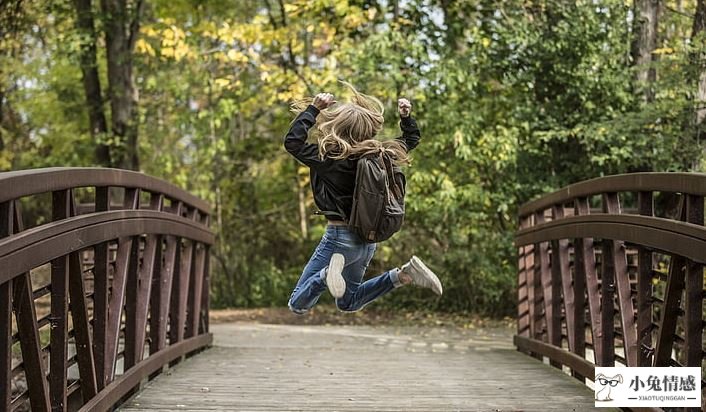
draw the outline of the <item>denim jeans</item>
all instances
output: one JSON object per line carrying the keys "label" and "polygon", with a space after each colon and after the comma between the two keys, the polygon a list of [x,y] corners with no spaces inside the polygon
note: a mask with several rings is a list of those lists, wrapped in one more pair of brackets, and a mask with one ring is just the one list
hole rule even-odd
{"label": "denim jeans", "polygon": [[396,268],[363,282],[363,277],[378,245],[362,242],[357,235],[345,226],[337,226],[329,225],[305,268],[290,297],[288,306],[294,313],[303,314],[316,304],[320,296],[327,288],[325,281],[326,271],[331,257],[335,252],[344,255],[345,263],[342,274],[346,284],[346,290],[344,296],[336,300],[336,305],[340,310],[350,312],[359,310],[371,302],[401,285],[398,276],[400,269]]}

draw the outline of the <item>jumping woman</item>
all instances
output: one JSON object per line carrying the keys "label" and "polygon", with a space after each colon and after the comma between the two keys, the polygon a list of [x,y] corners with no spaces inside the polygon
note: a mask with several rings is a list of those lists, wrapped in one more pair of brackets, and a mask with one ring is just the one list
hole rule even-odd
{"label": "jumping woman", "polygon": [[[358,311],[371,302],[396,288],[410,284],[430,289],[438,295],[442,295],[442,286],[437,276],[415,255],[403,265],[363,282],[363,277],[376,249],[376,243],[366,243],[354,232],[348,229],[346,222],[351,212],[356,179],[357,161],[361,156],[382,151],[388,152],[397,164],[408,163],[407,153],[419,144],[420,132],[415,121],[411,116],[411,103],[406,99],[399,99],[398,106],[402,136],[394,140],[383,142],[376,139],[384,124],[384,107],[377,98],[360,93],[350,84],[344,83],[353,93],[352,101],[338,104],[330,93],[318,93],[313,100],[296,102],[292,107],[298,114],[285,138],[284,146],[289,153],[309,168],[315,203],[328,222],[324,235],[304,269],[291,295],[288,305],[291,311],[297,314],[304,314],[316,304],[326,287],[334,297],[338,308],[346,312]],[[318,144],[307,143],[308,132],[314,126],[318,135]]]}

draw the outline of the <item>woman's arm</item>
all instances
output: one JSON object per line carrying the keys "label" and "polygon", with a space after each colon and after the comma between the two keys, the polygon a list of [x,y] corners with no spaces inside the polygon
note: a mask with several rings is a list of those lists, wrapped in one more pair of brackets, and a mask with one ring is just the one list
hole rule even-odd
{"label": "woman's arm", "polygon": [[294,121],[285,137],[284,146],[289,153],[302,163],[310,167],[313,167],[320,163],[318,152],[318,145],[309,143],[306,143],[309,129],[315,124],[319,111],[314,105],[309,105],[304,111],[300,113]]}
{"label": "woman's arm", "polygon": [[314,167],[321,163],[319,156],[318,145],[314,144],[306,143],[309,129],[315,124],[317,116],[321,110],[326,108],[335,103],[331,94],[325,93],[320,93],[314,99],[313,103],[297,116],[285,137],[284,145],[286,150],[293,156],[302,163],[310,167]]}
{"label": "woman's arm", "polygon": [[411,116],[411,110],[412,106],[408,99],[402,98],[398,100],[398,109],[400,117],[400,127],[402,131],[402,136],[397,138],[405,144],[408,152],[414,149],[419,143],[421,136],[420,131],[415,120]]}

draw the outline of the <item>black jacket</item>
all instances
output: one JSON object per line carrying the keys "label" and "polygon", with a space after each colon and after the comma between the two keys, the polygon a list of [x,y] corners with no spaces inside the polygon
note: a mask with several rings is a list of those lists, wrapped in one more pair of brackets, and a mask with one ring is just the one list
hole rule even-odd
{"label": "black jacket", "polygon": [[[299,161],[310,168],[311,184],[315,202],[321,213],[331,220],[346,220],[350,214],[355,184],[357,165],[357,159],[347,158],[349,159],[336,160],[328,158],[320,159],[318,145],[306,142],[309,130],[315,123],[319,110],[311,104],[294,120],[285,138],[284,145],[287,151]],[[414,119],[411,117],[401,118],[400,125],[403,135],[399,138],[406,146],[409,152],[418,145],[420,138],[420,132]]]}

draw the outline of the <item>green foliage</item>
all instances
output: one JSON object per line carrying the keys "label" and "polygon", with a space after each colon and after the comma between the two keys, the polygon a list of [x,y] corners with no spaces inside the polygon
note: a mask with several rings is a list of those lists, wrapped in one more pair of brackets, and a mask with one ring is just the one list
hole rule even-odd
{"label": "green foliage", "polygon": [[[408,170],[408,208],[405,229],[380,247],[370,269],[371,276],[403,263],[412,254],[420,255],[440,274],[445,286],[444,298],[432,301],[428,292],[410,289],[392,294],[379,304],[505,315],[514,313],[515,251],[512,243],[517,205],[535,196],[575,181],[606,174],[645,170],[698,170],[704,149],[687,125],[692,106],[689,76],[690,19],[674,12],[662,18],[657,83],[636,85],[630,55],[632,13],[628,2],[616,0],[566,2],[562,1],[414,0],[399,2],[399,15],[394,15],[391,1],[360,0],[214,1],[150,0],[135,47],[135,84],[140,93],[140,154],[143,171],[167,179],[209,200],[216,207],[211,223],[219,235],[212,266],[212,297],[214,306],[282,306],[325,227],[321,217],[315,217],[307,172],[284,152],[281,141],[292,117],[287,103],[319,91],[343,92],[336,79],[347,79],[366,92],[380,97],[387,107],[386,139],[399,133],[395,113],[396,97],[410,98],[424,137]],[[81,40],[74,27],[75,16],[68,0],[45,7],[28,1],[18,33],[5,35],[0,74],[1,132],[0,169],[94,163],[77,53]],[[655,90],[655,99],[647,103],[636,97],[646,86]],[[687,17],[694,9],[694,1],[680,2]],[[104,59],[99,58],[101,77],[105,77]]]}

